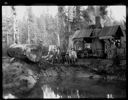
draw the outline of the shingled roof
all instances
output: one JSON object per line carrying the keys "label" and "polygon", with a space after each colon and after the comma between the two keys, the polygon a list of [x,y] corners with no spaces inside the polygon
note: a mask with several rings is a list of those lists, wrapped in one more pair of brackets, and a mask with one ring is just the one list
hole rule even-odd
{"label": "shingled roof", "polygon": [[[114,26],[105,26],[98,35],[98,37],[107,36],[118,36],[116,35],[120,36],[123,36],[123,32],[120,26],[118,25]],[[117,31],[122,31],[122,33],[117,33]]]}
{"label": "shingled roof", "polygon": [[93,34],[90,36],[95,37],[99,37],[99,33],[100,33],[102,29],[93,29]]}
{"label": "shingled roof", "polygon": [[87,29],[79,30],[76,31],[73,36],[73,39],[76,39],[88,37],[93,38],[97,37],[102,38],[110,38],[124,36],[123,33],[123,31],[121,27],[119,26],[121,25],[118,25],[114,26],[106,26],[101,29],[96,29],[98,28],[92,29],[93,28],[88,29],[87,27]]}
{"label": "shingled roof", "polygon": [[86,37],[90,37],[93,31],[92,29],[84,29],[82,30],[77,30],[74,34],[73,39],[82,38]]}

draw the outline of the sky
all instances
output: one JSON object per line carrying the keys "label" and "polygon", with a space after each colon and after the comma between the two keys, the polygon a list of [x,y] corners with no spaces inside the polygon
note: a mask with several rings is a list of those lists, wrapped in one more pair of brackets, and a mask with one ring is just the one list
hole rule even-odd
{"label": "sky", "polygon": [[[112,15],[110,16],[112,17],[117,21],[127,20],[123,18],[125,17],[126,19],[126,6],[120,5],[122,6],[119,5],[117,6],[108,6],[107,11],[108,9],[108,16]],[[57,6],[32,6],[33,14],[34,12],[35,16],[40,17],[40,15],[44,13],[48,13],[54,17],[56,16],[57,12]],[[25,6],[18,6],[16,7],[17,11],[17,15],[18,19],[22,19],[24,15],[25,11],[27,7]],[[8,6],[4,6],[4,7],[2,7],[2,14],[6,14],[7,16],[11,16],[9,13],[9,7]],[[87,7],[88,6],[84,6],[85,10]],[[6,7],[6,11],[4,8],[5,7]]]}
{"label": "sky", "polygon": [[[126,18],[126,6],[112,6],[108,7],[107,11],[108,9],[108,14],[110,17],[110,15],[117,21],[120,21],[124,19],[124,16]],[[112,13],[110,13],[110,12],[111,12]],[[111,15],[111,14],[112,14],[113,15]],[[126,20],[127,19],[125,19],[125,20]]]}

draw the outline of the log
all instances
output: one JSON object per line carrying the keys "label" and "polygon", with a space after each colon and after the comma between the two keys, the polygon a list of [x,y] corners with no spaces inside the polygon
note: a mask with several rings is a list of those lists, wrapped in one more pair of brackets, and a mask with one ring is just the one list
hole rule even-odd
{"label": "log", "polygon": [[26,57],[31,61],[35,62],[39,62],[42,57],[42,54],[43,50],[41,46],[37,45],[26,45],[26,46],[25,50],[26,48],[25,53]]}
{"label": "log", "polygon": [[8,48],[7,53],[9,57],[13,57],[23,59],[25,58],[24,51],[24,46],[26,45],[13,44]]}
{"label": "log", "polygon": [[43,51],[41,47],[42,46],[37,45],[27,44],[15,44],[11,45],[7,51],[8,55],[8,56],[20,59],[26,59],[26,58],[31,61],[34,62],[39,62],[42,56],[42,51]]}

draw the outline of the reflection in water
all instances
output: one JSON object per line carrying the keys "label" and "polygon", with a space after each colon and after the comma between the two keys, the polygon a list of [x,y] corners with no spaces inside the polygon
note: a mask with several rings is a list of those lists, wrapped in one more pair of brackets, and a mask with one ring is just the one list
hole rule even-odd
{"label": "reflection in water", "polygon": [[[45,86],[42,86],[43,94],[43,98],[80,98],[79,91],[79,90],[74,91],[73,93],[72,89],[70,94],[67,94],[68,92],[62,89],[63,90],[58,91],[51,90],[53,89],[49,86],[47,85],[43,85]],[[58,90],[58,88],[56,89]],[[56,93],[57,92],[59,93]]]}
{"label": "reflection in water", "polygon": [[62,97],[57,94],[58,95],[56,95],[53,90],[49,87],[47,86],[49,85],[44,85],[43,87],[42,85],[43,94],[43,98],[60,98]]}
{"label": "reflection in water", "polygon": [[107,98],[114,98],[112,94],[107,94]]}
{"label": "reflection in water", "polygon": [[[106,81],[100,80],[100,81],[95,79],[83,78],[62,78],[58,79],[58,78],[53,81],[44,82],[44,78],[41,78],[37,85],[29,93],[25,95],[23,95],[19,97],[16,94],[16,97],[10,94],[8,96],[4,96],[4,98],[125,98],[126,96],[126,84],[125,82],[113,81]],[[10,93],[12,92],[7,92]]]}
{"label": "reflection in water", "polygon": [[79,90],[77,90],[77,97],[80,98],[79,94]]}
{"label": "reflection in water", "polygon": [[13,99],[17,98],[13,95],[9,93],[8,95],[4,95],[3,98],[6,99]]}
{"label": "reflection in water", "polygon": [[112,82],[102,81],[86,79],[66,79],[62,80],[58,82],[58,81],[56,82],[43,85],[42,86],[43,93],[44,97],[42,98],[124,98],[126,96],[125,89],[122,87],[126,86],[124,85],[119,82]]}

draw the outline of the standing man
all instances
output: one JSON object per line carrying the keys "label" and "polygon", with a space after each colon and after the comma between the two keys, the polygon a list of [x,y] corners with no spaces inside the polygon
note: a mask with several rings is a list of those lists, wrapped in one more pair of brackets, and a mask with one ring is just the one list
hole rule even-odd
{"label": "standing man", "polygon": [[77,55],[76,51],[72,48],[70,52],[69,51],[69,56],[71,60],[71,63],[75,63],[77,60]]}

